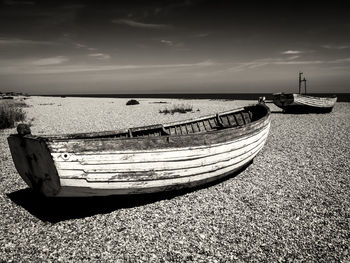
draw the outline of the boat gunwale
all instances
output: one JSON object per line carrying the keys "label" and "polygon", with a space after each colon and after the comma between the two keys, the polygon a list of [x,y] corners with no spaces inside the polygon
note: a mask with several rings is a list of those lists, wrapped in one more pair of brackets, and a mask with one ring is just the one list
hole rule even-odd
{"label": "boat gunwale", "polygon": [[[170,137],[174,138],[187,136],[191,136],[199,134],[208,134],[217,133],[248,128],[251,129],[268,119],[270,116],[271,111],[266,105],[262,104],[253,104],[255,105],[250,105],[231,110],[218,113],[219,116],[233,113],[246,111],[250,108],[260,107],[264,107],[266,110],[266,114],[256,120],[249,123],[238,126],[230,127],[226,127],[222,129],[207,131],[184,134],[173,134],[157,136],[143,137],[108,137],[122,133],[128,133],[130,129],[135,129],[157,127],[163,127],[163,128],[177,125],[178,124],[187,124],[206,119],[215,118],[217,114],[206,115],[197,118],[189,119],[161,124],[148,125],[144,126],[127,128],[111,131],[94,132],[86,133],[57,134],[49,135],[35,135],[29,134],[22,137],[27,138],[25,139],[43,140],[47,142],[72,141],[84,141],[97,140],[101,141],[112,140],[140,140],[164,137]],[[20,136],[17,134],[12,134],[9,136]]]}
{"label": "boat gunwale", "polygon": [[[193,150],[203,149],[208,147],[208,145],[198,145],[194,146],[190,146],[186,148],[180,148],[176,147],[172,148],[155,148],[151,150],[118,150],[99,152],[98,155],[119,154],[132,154],[136,153],[141,154],[148,153],[163,152],[167,152],[171,151],[175,152]],[[268,122],[267,124],[252,131],[239,137],[235,138],[231,141],[229,141],[229,143],[234,142],[243,141],[247,139],[246,137],[249,136],[253,136],[257,135],[263,131],[263,130],[267,129],[267,133],[268,132],[270,125]],[[221,142],[213,144],[210,145],[212,146],[220,146],[224,145],[228,142]],[[83,153],[85,154],[84,155],[93,155],[97,153],[93,151],[87,151]],[[60,154],[64,152],[58,151],[57,150],[56,154]],[[77,155],[82,155],[81,153],[73,153]]]}
{"label": "boat gunwale", "polygon": [[294,97],[294,95],[298,95],[298,96],[310,98],[323,99],[337,99],[337,96],[333,94],[328,96],[321,96],[305,94],[292,93],[288,93],[281,92],[277,93],[272,93],[273,97],[283,95],[293,95],[293,99]]}
{"label": "boat gunwale", "polygon": [[[77,141],[77,142],[82,141],[101,141],[118,140],[122,141],[127,140],[150,140],[165,137],[177,138],[182,137],[182,138],[187,137],[191,137],[195,135],[211,134],[220,133],[225,133],[229,131],[235,130],[239,131],[244,129],[251,130],[255,130],[254,127],[258,126],[268,119],[270,114],[268,112],[266,115],[259,119],[250,123],[239,126],[229,127],[221,129],[208,131],[184,134],[177,134],[157,136],[143,137],[115,137],[117,138],[109,137],[94,137],[72,138],[66,138],[68,137],[61,138],[57,138],[49,137],[51,138],[40,137],[49,142],[53,142],[68,141],[72,142]],[[257,130],[263,129],[265,126],[263,127],[259,127]],[[250,133],[248,130],[246,134]]]}

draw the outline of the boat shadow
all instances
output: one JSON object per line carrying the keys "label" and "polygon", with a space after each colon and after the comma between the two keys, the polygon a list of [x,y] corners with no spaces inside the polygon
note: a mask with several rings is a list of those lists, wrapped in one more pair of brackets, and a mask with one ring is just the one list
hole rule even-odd
{"label": "boat shadow", "polygon": [[284,114],[283,111],[270,111],[272,115],[273,114]]}
{"label": "boat shadow", "polygon": [[176,197],[205,188],[213,186],[227,180],[235,177],[251,165],[252,161],[237,171],[225,177],[209,183],[191,188],[170,191],[158,193],[133,195],[108,196],[102,197],[74,197],[70,198],[66,197],[56,198],[47,198],[34,192],[29,188],[23,189],[7,194],[11,201],[27,210],[31,214],[42,221],[46,222],[55,223],[62,221],[87,217],[99,214],[106,214],[121,209],[141,206],[168,199],[168,200]]}
{"label": "boat shadow", "polygon": [[292,115],[304,115],[317,114],[321,114],[319,115],[330,113],[330,111],[271,111],[271,114],[275,114]]}

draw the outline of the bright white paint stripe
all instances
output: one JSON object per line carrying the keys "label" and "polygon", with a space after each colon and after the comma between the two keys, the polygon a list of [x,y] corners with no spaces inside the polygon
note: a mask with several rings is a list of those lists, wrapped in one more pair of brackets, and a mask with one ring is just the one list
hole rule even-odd
{"label": "bright white paint stripe", "polygon": [[326,107],[328,108],[330,106],[326,106],[323,104],[318,104],[307,102],[303,102],[297,101],[293,103],[295,104],[294,105],[310,106],[323,108]]}
{"label": "bright white paint stripe", "polygon": [[170,186],[181,185],[185,187],[189,184],[192,183],[191,187],[215,180],[225,176],[239,169],[253,159],[260,150],[259,149],[249,157],[234,165],[208,173],[201,174],[190,177],[149,181],[143,182],[124,182],[102,183],[90,183],[84,180],[74,179],[61,179],[61,183],[62,189],[58,196],[91,196],[100,195],[123,194],[148,193],[163,191],[165,189]]}
{"label": "bright white paint stripe", "polygon": [[245,151],[253,148],[260,143],[266,139],[268,133],[265,133],[260,136],[256,142],[248,144],[244,144],[241,141],[241,145],[236,145],[236,149],[232,149],[228,151],[223,151],[219,148],[213,147],[202,150],[201,156],[204,157],[188,160],[187,160],[186,156],[177,156],[183,159],[181,162],[177,161],[173,162],[168,161],[166,162],[159,161],[157,157],[150,159],[146,162],[140,163],[136,161],[129,163],[87,164],[81,164],[78,162],[57,162],[56,165],[58,171],[65,169],[70,169],[83,170],[88,173],[91,172],[112,172],[119,171],[117,172],[144,171],[148,171],[167,170],[176,169],[179,167],[189,167],[201,165],[205,165],[204,160],[209,159],[213,162],[218,161],[228,155],[238,155]]}
{"label": "bright white paint stripe", "polygon": [[294,94],[294,103],[298,104],[302,104],[307,105],[319,107],[333,107],[336,102],[337,98],[320,98],[316,97],[304,96],[296,94]]}
{"label": "bright white paint stripe", "polygon": [[64,158],[62,153],[53,153],[52,155],[55,162],[59,166],[61,162],[78,162],[81,164],[94,164],[125,163],[144,162],[156,160],[161,161],[181,161],[205,157],[205,155],[212,155],[216,153],[213,151],[222,152],[226,152],[231,151],[250,144],[255,142],[268,133],[268,127],[259,133],[252,136],[244,140],[234,141],[229,143],[223,144],[219,144],[208,146],[204,148],[198,149],[194,149],[186,148],[181,151],[175,151],[169,150],[161,153],[157,152],[151,152],[147,153],[134,151],[134,153],[119,153],[121,152],[101,155],[102,154],[86,154],[88,155],[70,153],[68,158]]}
{"label": "bright white paint stripe", "polygon": [[[184,167],[166,171],[155,171],[154,174],[157,177],[147,176],[146,172],[145,170],[145,175],[140,174],[138,175],[132,175],[125,173],[125,178],[123,178],[123,173],[90,173],[86,175],[79,177],[73,174],[69,177],[61,176],[62,179],[70,178],[71,179],[87,179],[90,181],[102,181],[104,182],[112,180],[113,181],[127,181],[125,180],[134,181],[151,180],[174,177],[181,177],[192,176],[196,174],[210,172],[214,169],[220,169],[227,166],[231,166],[238,162],[240,162],[262,148],[266,140],[264,140],[251,149],[247,150],[239,155],[235,154],[219,160],[220,161],[213,161],[203,165],[191,168],[192,167]],[[80,171],[76,171],[77,174]]]}
{"label": "bright white paint stripe", "polygon": [[[232,156],[229,158],[223,159],[219,161],[201,165],[203,166],[193,167],[185,167],[174,170],[168,171],[158,171],[154,173],[158,176],[155,179],[151,177],[143,176],[143,180],[163,180],[167,178],[187,177],[192,176],[199,174],[208,173],[214,170],[223,169],[223,168],[232,166],[243,161],[262,148],[265,142],[263,142],[255,148],[245,152],[238,156]],[[104,182],[109,181],[107,182],[114,181],[140,181],[137,176],[129,180],[113,178],[113,174],[88,174],[87,179],[90,182],[95,181]]]}
{"label": "bright white paint stripe", "polygon": [[335,102],[335,100],[331,100],[323,99],[324,100],[316,99],[306,98],[300,97],[296,97],[295,100],[298,101],[302,101],[314,103],[330,104],[336,103]]}

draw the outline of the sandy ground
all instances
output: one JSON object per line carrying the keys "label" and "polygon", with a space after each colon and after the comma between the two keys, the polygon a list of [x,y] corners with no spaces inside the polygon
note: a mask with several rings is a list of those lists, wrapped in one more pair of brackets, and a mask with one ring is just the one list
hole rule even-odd
{"label": "sandy ground", "polygon": [[[171,262],[230,262],[234,261],[277,262],[350,262],[349,244],[350,236],[350,103],[337,103],[331,114],[283,115],[278,108],[270,104],[272,115],[271,131],[266,145],[248,168],[236,175],[211,185],[189,191],[143,196],[56,200],[46,200],[32,194],[15,170],[5,138],[16,129],[0,130],[0,262],[56,261]],[[139,99],[140,105],[124,106],[128,99],[102,98],[64,98],[32,97],[25,101],[30,107],[26,108],[28,119],[32,119],[32,134],[65,133],[109,130],[171,121],[196,117],[253,103],[249,101]],[[176,104],[192,105],[194,113],[168,115],[160,114],[159,110]]]}

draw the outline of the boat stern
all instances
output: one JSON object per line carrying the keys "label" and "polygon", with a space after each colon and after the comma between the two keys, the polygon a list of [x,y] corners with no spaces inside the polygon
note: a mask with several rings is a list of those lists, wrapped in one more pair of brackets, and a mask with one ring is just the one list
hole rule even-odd
{"label": "boat stern", "polygon": [[47,146],[46,141],[42,138],[33,136],[30,134],[13,134],[8,137],[8,141],[13,161],[18,172],[27,185],[35,191],[47,196],[56,196],[59,192],[61,187],[60,184],[60,180],[50,152]]}
{"label": "boat stern", "polygon": [[274,93],[273,96],[273,103],[277,106],[283,109],[284,108],[289,105],[293,103],[294,99],[294,98],[293,94],[287,93]]}

